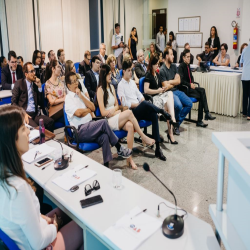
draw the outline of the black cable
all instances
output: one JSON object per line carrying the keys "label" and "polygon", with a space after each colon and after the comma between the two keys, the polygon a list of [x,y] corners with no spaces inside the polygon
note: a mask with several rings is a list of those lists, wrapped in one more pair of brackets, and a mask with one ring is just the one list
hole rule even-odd
{"label": "black cable", "polygon": [[162,202],[158,204],[158,212],[160,209],[160,205],[163,204],[169,208],[172,209],[176,210],[183,211],[186,213],[180,217],[182,217],[182,218],[187,215],[187,211],[183,209],[179,208],[180,209],[177,208],[168,206],[165,202]]}

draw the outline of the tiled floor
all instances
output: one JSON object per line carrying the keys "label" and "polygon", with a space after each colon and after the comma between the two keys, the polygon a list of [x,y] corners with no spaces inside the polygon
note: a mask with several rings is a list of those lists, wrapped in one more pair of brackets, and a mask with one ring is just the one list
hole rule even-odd
{"label": "tiled floor", "polygon": [[[123,175],[129,179],[158,195],[174,203],[174,201],[172,197],[153,176],[145,172],[142,167],[143,163],[147,162],[156,175],[173,191],[177,199],[178,205],[189,212],[214,226],[208,211],[209,204],[216,204],[216,199],[217,177],[218,151],[211,139],[213,132],[220,131],[245,131],[250,130],[250,123],[240,115],[235,118],[218,115],[214,115],[218,118],[213,121],[209,121],[208,128],[197,128],[195,124],[184,122],[181,126],[184,130],[181,135],[175,137],[179,144],[173,145],[163,142],[162,147],[163,151],[167,159],[166,163],[158,159],[154,158],[154,152],[150,149],[144,148],[138,144],[134,143],[134,150],[133,157],[135,162],[139,167],[138,171],[126,168],[126,161],[122,159],[117,159],[116,148],[111,148],[115,158],[111,163],[111,168],[119,167],[123,169]],[[102,164],[102,153],[100,149],[88,154],[89,156]],[[160,121],[160,127],[161,135],[166,139],[166,123]],[[192,118],[197,119],[197,111],[192,111]],[[63,133],[57,135],[58,139],[63,140]],[[226,171],[225,176],[227,176],[227,161],[226,164]],[[225,191],[226,189],[227,181],[225,181]]]}

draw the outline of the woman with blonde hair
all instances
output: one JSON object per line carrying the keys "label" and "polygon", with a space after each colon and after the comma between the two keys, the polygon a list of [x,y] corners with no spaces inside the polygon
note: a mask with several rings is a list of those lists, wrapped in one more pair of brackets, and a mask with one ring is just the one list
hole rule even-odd
{"label": "woman with blonde hair", "polygon": [[153,43],[151,43],[150,46],[150,50],[145,60],[148,64],[149,62],[151,54],[152,56],[156,51],[155,44]]}

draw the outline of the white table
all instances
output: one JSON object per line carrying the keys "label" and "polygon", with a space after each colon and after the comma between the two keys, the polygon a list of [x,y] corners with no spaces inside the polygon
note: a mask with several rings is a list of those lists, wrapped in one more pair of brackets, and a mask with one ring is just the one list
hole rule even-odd
{"label": "white table", "polygon": [[[219,150],[218,176],[217,193],[217,204],[209,205],[209,211],[215,225],[218,237],[221,238],[226,249],[242,249],[240,250],[250,249],[250,239],[249,235],[250,229],[250,216],[249,218],[250,205],[250,132],[217,132],[212,134],[212,140]],[[227,204],[223,204],[224,179],[225,158],[229,161],[227,194]]]}
{"label": "white table", "polygon": [[10,104],[11,103],[12,91],[10,90],[3,90],[1,91],[0,92],[0,105]]}
{"label": "white table", "polygon": [[[104,231],[130,210],[137,205],[143,209],[147,207],[147,213],[156,217],[158,204],[163,201],[167,204],[173,207],[173,204],[152,193],[140,186],[124,177],[123,182],[124,188],[120,190],[113,189],[111,180],[112,176],[112,171],[84,155],[74,151],[73,160],[68,169],[61,171],[55,171],[52,165],[44,170],[39,169],[32,164],[24,163],[26,173],[34,179],[45,191],[45,195],[53,201],[58,207],[69,215],[84,231],[84,244],[85,250],[92,249],[119,249],[103,235]],[[154,234],[138,248],[142,250],[163,249],[171,249],[175,250],[188,249],[200,249],[204,250],[209,249],[213,250],[220,249],[213,231],[210,225],[190,214],[185,219],[184,235],[178,239],[172,240],[164,237],[160,229]],[[80,188],[75,193],[67,192],[51,182],[56,177],[67,171],[78,164],[89,165],[89,168],[97,172],[97,175],[79,186]],[[97,179],[102,189],[92,193],[89,197],[101,194],[104,202],[95,206],[84,209],[81,208],[79,201],[85,199],[84,188],[87,183],[92,185],[93,181]],[[159,219],[162,221],[169,215],[174,213],[174,210],[168,208],[163,205],[161,208],[161,216]],[[59,144],[53,141],[49,141],[48,144],[59,149]],[[63,148],[68,148],[65,144]]]}
{"label": "white table", "polygon": [[210,70],[213,71],[227,72],[242,73],[243,68],[241,67],[237,70],[233,69],[229,67],[223,66],[210,66]]}
{"label": "white table", "polygon": [[[214,112],[219,114],[236,117],[241,111],[242,105],[242,92],[241,73],[227,72],[222,72],[212,71],[207,73],[195,72],[193,73],[194,81],[199,83],[201,87],[205,88],[206,92],[209,109],[210,112]],[[198,109],[198,103],[193,105],[193,109]]]}

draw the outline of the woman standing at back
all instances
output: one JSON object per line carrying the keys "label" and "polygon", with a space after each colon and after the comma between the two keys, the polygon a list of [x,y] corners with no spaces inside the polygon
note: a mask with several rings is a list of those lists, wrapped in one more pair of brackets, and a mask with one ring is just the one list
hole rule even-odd
{"label": "woman standing at back", "polygon": [[33,184],[26,176],[23,166],[21,156],[29,150],[29,130],[25,125],[25,112],[20,107],[14,106],[5,106],[0,109],[0,197],[1,197],[0,208],[1,213],[0,220],[0,227],[2,231],[12,239],[21,250],[42,249],[64,250],[67,249],[71,250],[80,248],[83,249],[83,231],[77,224],[69,219],[63,212],[58,209],[51,211],[47,216],[40,214],[40,207],[38,199],[35,194]]}
{"label": "woman standing at back", "polygon": [[128,42],[128,46],[130,51],[130,54],[133,60],[137,60],[137,56],[136,55],[137,51],[136,46],[138,44],[138,40],[137,31],[135,27],[133,27],[131,31],[131,34]]}
{"label": "woman standing at back", "polygon": [[209,45],[211,54],[213,54],[213,59],[218,55],[220,48],[220,40],[218,36],[217,30],[215,26],[212,26],[210,32],[210,38],[209,36],[208,41]]}

